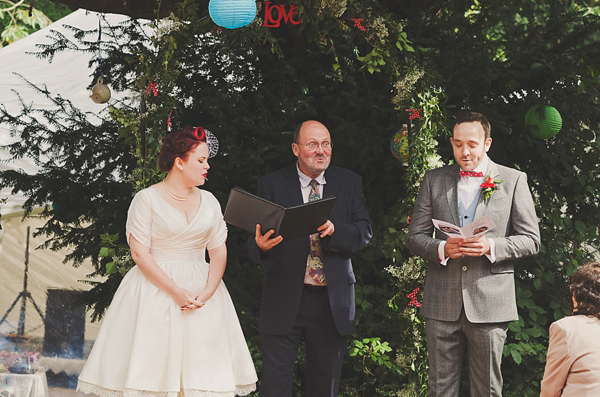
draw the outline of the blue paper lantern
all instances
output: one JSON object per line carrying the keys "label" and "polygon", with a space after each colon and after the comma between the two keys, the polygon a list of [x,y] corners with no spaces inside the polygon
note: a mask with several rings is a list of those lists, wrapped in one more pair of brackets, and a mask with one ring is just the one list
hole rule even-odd
{"label": "blue paper lantern", "polygon": [[255,0],[210,0],[208,7],[210,17],[219,26],[229,29],[234,29],[245,26],[251,23],[255,18],[257,11]]}

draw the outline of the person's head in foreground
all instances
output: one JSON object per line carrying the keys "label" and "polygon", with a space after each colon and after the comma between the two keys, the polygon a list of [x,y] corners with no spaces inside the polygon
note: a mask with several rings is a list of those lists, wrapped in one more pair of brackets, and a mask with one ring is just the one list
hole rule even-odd
{"label": "person's head in foreground", "polygon": [[586,315],[600,318],[600,263],[596,262],[591,262],[579,267],[576,271],[571,280],[570,289],[571,302],[574,315]]}

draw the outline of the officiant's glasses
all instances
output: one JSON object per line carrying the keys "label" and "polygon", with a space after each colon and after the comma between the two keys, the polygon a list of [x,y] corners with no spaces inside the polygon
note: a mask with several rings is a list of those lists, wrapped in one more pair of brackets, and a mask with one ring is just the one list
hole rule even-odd
{"label": "officiant's glasses", "polygon": [[297,142],[295,144],[302,145],[308,150],[311,151],[315,151],[320,147],[321,147],[323,151],[328,151],[332,149],[333,145],[334,144],[328,141],[327,141],[320,143],[320,144],[316,142],[310,142],[305,144],[301,144]]}

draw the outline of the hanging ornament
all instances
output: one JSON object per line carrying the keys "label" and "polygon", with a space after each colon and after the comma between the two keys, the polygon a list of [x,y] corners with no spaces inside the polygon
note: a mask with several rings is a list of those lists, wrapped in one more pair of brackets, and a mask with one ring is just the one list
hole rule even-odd
{"label": "hanging ornament", "polygon": [[92,91],[91,99],[96,103],[101,103],[99,104],[106,103],[110,99],[111,95],[110,89],[108,87],[104,82],[103,78],[101,77],[97,79],[97,83],[93,86]]}
{"label": "hanging ornament", "polygon": [[393,136],[390,143],[390,147],[391,151],[395,158],[401,161],[403,166],[408,166],[409,153],[408,144],[408,125],[403,123],[402,129],[396,132]]}
{"label": "hanging ornament", "polygon": [[101,38],[102,32],[100,19],[99,18],[98,30],[99,32],[97,42],[98,51],[99,73],[99,77],[95,85],[93,86],[92,91],[91,99],[96,103],[106,103],[110,99],[111,95],[110,89],[108,87],[104,82],[102,70],[101,42]]}
{"label": "hanging ornament", "polygon": [[547,139],[552,137],[558,133],[562,126],[562,118],[557,109],[551,106],[545,106],[535,105],[526,112],[525,119],[525,123],[533,137],[540,139]]}
{"label": "hanging ornament", "polygon": [[210,0],[208,7],[210,17],[217,25],[229,29],[236,29],[250,24],[255,18],[257,11],[255,0]]}

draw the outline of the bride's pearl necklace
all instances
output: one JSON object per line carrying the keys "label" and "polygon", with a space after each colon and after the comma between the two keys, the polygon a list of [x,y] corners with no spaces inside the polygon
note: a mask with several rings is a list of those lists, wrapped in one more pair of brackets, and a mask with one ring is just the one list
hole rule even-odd
{"label": "bride's pearl necklace", "polygon": [[184,196],[176,194],[176,193],[169,189],[169,188],[165,182],[164,178],[162,181],[162,183],[165,188],[166,193],[172,198],[175,200],[179,201],[183,201],[187,200],[190,196],[192,192],[190,189],[190,192],[186,195]]}

